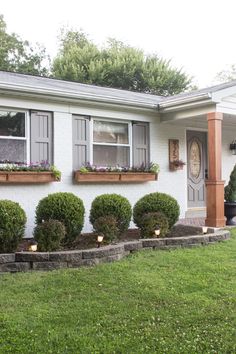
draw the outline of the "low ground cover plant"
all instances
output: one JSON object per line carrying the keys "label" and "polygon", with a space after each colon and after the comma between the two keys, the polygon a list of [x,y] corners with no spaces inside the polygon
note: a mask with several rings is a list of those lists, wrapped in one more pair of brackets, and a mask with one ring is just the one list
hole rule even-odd
{"label": "low ground cover plant", "polygon": [[98,218],[103,217],[111,216],[115,218],[117,222],[117,227],[119,231],[119,235],[123,234],[128,229],[130,222],[132,214],[132,209],[128,199],[120,195],[116,194],[104,194],[95,198],[92,203],[90,213],[90,221],[94,228],[95,223]]}
{"label": "low ground cover plant", "polygon": [[62,243],[66,233],[65,226],[60,221],[51,219],[49,220],[41,223],[36,226],[34,230],[34,238],[38,243],[38,251],[45,252],[55,251],[59,249],[61,244]]}
{"label": "low ground cover plant", "polygon": [[62,192],[50,194],[48,196],[40,200],[36,208],[36,223],[39,224],[43,222],[51,219],[60,221],[64,224],[66,232],[63,240],[65,244],[71,244],[80,234],[84,224],[84,217],[85,211],[83,201],[72,193]]}
{"label": "low ground cover plant", "polygon": [[137,202],[134,206],[133,211],[133,215],[134,223],[140,228],[142,224],[142,219],[144,214],[156,212],[162,212],[166,216],[168,220],[169,228],[171,228],[177,221],[179,217],[180,212],[180,208],[178,203],[176,199],[167,194],[163,193],[156,192],[152,193],[146,195],[137,201]]}
{"label": "low ground cover plant", "polygon": [[14,252],[22,239],[24,235],[25,226],[27,218],[25,212],[19,204],[15,202],[8,200],[0,200],[0,253]]}

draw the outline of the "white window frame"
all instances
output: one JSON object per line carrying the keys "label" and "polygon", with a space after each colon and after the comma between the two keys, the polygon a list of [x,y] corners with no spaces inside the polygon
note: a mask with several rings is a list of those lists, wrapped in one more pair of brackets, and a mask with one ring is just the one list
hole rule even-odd
{"label": "white window frame", "polygon": [[[29,112],[25,110],[15,108],[7,107],[0,107],[0,111],[6,112],[23,113],[25,114],[25,137],[6,136],[1,136],[0,134],[0,140],[21,140],[26,141],[26,163],[29,164],[30,162],[30,138],[29,140],[30,134],[29,116]],[[6,165],[2,163],[1,165]]]}
{"label": "white window frame", "polygon": [[[133,161],[132,155],[133,157],[132,150],[132,122],[130,121],[123,120],[109,119],[97,117],[91,117],[90,124],[90,162],[93,166],[94,161],[93,160],[93,147],[94,145],[107,146],[114,146],[129,147],[129,153],[130,151],[129,158],[129,166],[127,167],[131,167],[133,162],[132,159]],[[99,121],[109,123],[120,123],[127,124],[128,126],[128,144],[110,143],[104,143],[94,142],[93,139],[93,131],[94,121]]]}

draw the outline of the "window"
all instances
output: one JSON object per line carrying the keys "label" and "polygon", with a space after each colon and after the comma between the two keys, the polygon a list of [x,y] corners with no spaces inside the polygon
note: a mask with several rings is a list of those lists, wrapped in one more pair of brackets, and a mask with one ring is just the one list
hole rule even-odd
{"label": "window", "polygon": [[47,161],[52,164],[52,113],[48,112],[31,112],[31,115],[27,112],[22,112],[11,110],[0,109],[0,163],[20,163],[25,164],[30,162],[35,163],[39,163],[42,161]]}
{"label": "window", "polygon": [[27,131],[26,112],[20,112],[6,111],[0,110],[0,163],[8,162],[15,163],[27,163]]}
{"label": "window", "polygon": [[129,167],[131,158],[130,153],[131,153],[130,144],[129,123],[121,123],[106,121],[97,120],[93,120],[93,136],[92,149],[93,159],[92,164],[100,166],[115,166],[117,165],[125,167]]}
{"label": "window", "polygon": [[143,164],[148,166],[149,160],[149,124],[144,122],[119,121],[115,121],[104,119],[91,118],[86,116],[73,115],[73,169],[78,169],[86,163],[90,163],[94,165],[106,167],[107,166],[114,166],[118,165],[122,167],[138,167]]}

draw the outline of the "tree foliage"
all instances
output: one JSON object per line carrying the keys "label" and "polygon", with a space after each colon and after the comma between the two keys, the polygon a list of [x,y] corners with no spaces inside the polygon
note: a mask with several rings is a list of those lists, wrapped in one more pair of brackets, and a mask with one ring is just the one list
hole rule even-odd
{"label": "tree foliage", "polygon": [[172,67],[170,61],[160,58],[156,55],[145,55],[143,50],[132,47],[114,39],[109,39],[104,48],[100,48],[92,42],[84,32],[71,30],[62,29],[59,41],[60,47],[49,71],[49,64],[50,58],[46,54],[45,48],[37,44],[33,46],[27,41],[22,39],[15,33],[8,34],[6,24],[2,15],[0,15],[0,70],[9,71],[44,76],[51,76],[62,79],[103,86],[123,89],[140,92],[151,93],[166,96],[180,93],[191,88],[191,79],[182,70]]}
{"label": "tree foliage", "polygon": [[92,42],[88,38],[82,31],[62,30],[60,38],[60,47],[57,55],[53,62],[52,69],[52,73],[54,77],[67,80],[78,81],[84,83],[124,89],[133,91],[157,94],[166,96],[179,93],[190,88],[191,79],[181,70],[172,67],[169,61],[160,58],[156,55],[145,55],[143,50],[135,48],[113,39],[109,39],[106,46],[101,49]]}
{"label": "tree foliage", "polygon": [[236,65],[234,64],[232,64],[229,68],[218,73],[216,77],[216,81],[221,82],[226,82],[234,80],[236,80]]}
{"label": "tree foliage", "polygon": [[0,15],[0,70],[7,71],[17,72],[21,73],[37,75],[48,75],[48,70],[46,67],[46,61],[50,59],[46,56],[45,48],[37,44],[33,47],[29,42],[20,38],[17,34],[13,33],[11,34],[7,33],[7,28],[6,24],[2,15]]}

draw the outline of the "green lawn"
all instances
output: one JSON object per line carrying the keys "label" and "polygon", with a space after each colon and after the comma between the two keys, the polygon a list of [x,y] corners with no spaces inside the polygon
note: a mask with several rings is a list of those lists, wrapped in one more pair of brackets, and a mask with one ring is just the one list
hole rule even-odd
{"label": "green lawn", "polygon": [[70,354],[85,353],[199,353],[236,353],[236,228],[231,240],[206,247],[168,251],[144,251],[112,264],[106,264],[90,268],[2,275],[0,277],[0,353],[44,353],[66,353]]}

